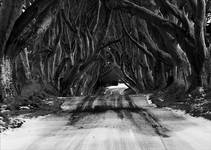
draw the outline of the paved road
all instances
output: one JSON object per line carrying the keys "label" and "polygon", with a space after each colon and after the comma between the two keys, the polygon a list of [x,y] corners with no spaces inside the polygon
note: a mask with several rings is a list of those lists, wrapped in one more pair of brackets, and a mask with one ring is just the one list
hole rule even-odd
{"label": "paved road", "polygon": [[65,98],[65,101],[62,107],[65,111],[64,113],[57,115],[50,115],[27,120],[23,127],[12,131],[7,131],[1,135],[0,148],[2,150],[211,150],[211,122],[201,118],[193,118],[180,112],[176,112],[169,109],[159,109],[147,103],[144,96],[124,96],[119,94],[118,91],[113,90],[111,91],[107,91],[107,94],[103,96]]}

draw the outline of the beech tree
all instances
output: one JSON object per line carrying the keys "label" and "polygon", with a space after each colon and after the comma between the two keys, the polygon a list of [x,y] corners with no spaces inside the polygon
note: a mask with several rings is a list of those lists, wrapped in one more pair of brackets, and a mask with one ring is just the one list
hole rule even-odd
{"label": "beech tree", "polygon": [[137,93],[147,91],[167,89],[180,83],[182,83],[187,93],[200,86],[208,86],[210,83],[210,53],[209,55],[211,37],[210,24],[210,14],[211,6],[210,1],[204,0],[152,0],[148,1],[142,0],[2,0],[0,3],[0,47],[1,69],[1,94],[5,97],[12,97],[20,93],[25,81],[38,80],[45,87],[51,86],[56,90],[58,95],[87,95],[96,93],[99,82],[103,76],[114,69],[118,72],[117,77],[131,89]]}

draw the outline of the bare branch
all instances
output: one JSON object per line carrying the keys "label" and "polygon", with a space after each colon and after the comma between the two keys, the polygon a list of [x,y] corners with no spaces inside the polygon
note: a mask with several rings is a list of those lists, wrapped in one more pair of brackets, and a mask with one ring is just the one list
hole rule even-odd
{"label": "bare branch", "polygon": [[120,42],[122,37],[120,38],[115,40],[109,41],[109,42],[105,44],[96,51],[99,51],[113,44],[115,44],[119,42]]}
{"label": "bare branch", "polygon": [[77,30],[75,29],[73,25],[69,20],[69,18],[68,20],[65,14],[64,10],[62,10],[62,16],[65,22],[71,31],[76,34],[77,32]]}
{"label": "bare branch", "polygon": [[97,16],[96,23],[93,29],[93,33],[95,34],[97,27],[98,27],[100,14],[101,8],[101,4],[102,6],[101,0],[98,0],[98,11]]}
{"label": "bare branch", "polygon": [[152,53],[150,52],[143,46],[130,35],[127,30],[124,24],[124,23],[121,13],[120,14],[120,20],[122,24],[124,31],[126,34],[135,45],[148,56],[152,58],[154,61],[155,59]]}

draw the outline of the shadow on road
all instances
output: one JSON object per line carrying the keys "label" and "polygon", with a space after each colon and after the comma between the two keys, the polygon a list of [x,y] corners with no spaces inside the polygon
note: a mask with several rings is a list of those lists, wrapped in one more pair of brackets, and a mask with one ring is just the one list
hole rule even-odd
{"label": "shadow on road", "polygon": [[139,116],[144,118],[151,126],[158,135],[164,137],[169,137],[168,132],[169,134],[170,130],[168,128],[161,124],[159,120],[151,113],[146,109],[142,108],[137,106],[129,96],[130,95],[125,95],[125,99],[128,101],[130,108],[133,108],[129,110],[131,111],[129,111],[125,112],[125,113],[129,120],[130,119],[133,124],[139,128],[141,128],[141,124],[137,123],[135,119],[133,117],[131,113],[131,112],[139,114]]}
{"label": "shadow on road", "polygon": [[[142,124],[137,120],[145,120],[147,124],[148,124],[153,128],[154,132],[160,136],[165,137],[169,137],[168,133],[171,131],[166,127],[160,123],[161,122],[146,109],[137,106],[134,102],[130,97],[129,95],[121,95],[117,93],[111,93],[110,95],[98,96],[88,96],[81,100],[81,102],[77,104],[77,105],[76,109],[70,112],[70,117],[68,125],[77,125],[78,122],[88,116],[91,115],[101,114],[106,112],[107,111],[111,111],[115,112],[120,119],[128,119],[137,129],[141,130],[142,128]],[[135,119],[133,114],[137,114],[139,117],[139,119]],[[89,121],[90,123],[95,120],[91,119]]]}

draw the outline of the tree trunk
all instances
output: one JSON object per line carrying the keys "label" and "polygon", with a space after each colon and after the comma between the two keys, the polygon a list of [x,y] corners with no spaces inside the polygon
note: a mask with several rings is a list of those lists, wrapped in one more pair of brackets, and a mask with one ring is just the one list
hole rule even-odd
{"label": "tree trunk", "polygon": [[25,74],[28,80],[32,79],[31,78],[31,74],[29,62],[27,49],[25,47],[24,51],[21,52],[20,55],[21,60],[24,67]]}
{"label": "tree trunk", "polygon": [[22,10],[22,8],[23,0],[4,0],[2,1],[2,5],[0,8],[0,88],[0,94],[3,100],[14,96],[15,95],[13,83],[12,78],[12,61],[8,58],[4,56],[5,46],[6,48],[6,43],[8,39],[14,25],[15,21],[20,14]]}
{"label": "tree trunk", "polygon": [[3,99],[5,99],[5,100],[13,98],[16,94],[14,87],[14,83],[12,73],[13,73],[13,69],[12,60],[8,58],[4,57],[5,58],[0,59],[0,76],[1,74],[0,80],[1,92]]}
{"label": "tree trunk", "polygon": [[203,86],[202,85],[202,73],[203,63],[199,63],[201,64],[201,66],[197,65],[196,64],[191,66],[192,70],[190,82],[191,82],[191,87],[190,85],[188,92],[189,90],[189,92],[193,90],[197,87]]}
{"label": "tree trunk", "polygon": [[164,71],[164,65],[160,62],[156,62],[154,69],[154,77],[155,89],[161,89],[165,87],[166,86],[165,71],[164,73],[165,69]]}

